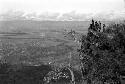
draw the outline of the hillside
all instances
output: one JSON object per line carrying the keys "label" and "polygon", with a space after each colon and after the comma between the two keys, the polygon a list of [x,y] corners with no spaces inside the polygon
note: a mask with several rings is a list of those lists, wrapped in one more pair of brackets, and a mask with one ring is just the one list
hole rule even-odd
{"label": "hillside", "polygon": [[[44,30],[49,30],[47,29],[52,30],[65,30],[63,29],[69,30],[74,29],[72,30],[81,31],[87,31],[88,25],[91,23],[88,21],[43,21],[27,20],[13,20],[9,21],[0,21],[0,31],[7,32],[13,31],[13,32],[17,31],[30,32]],[[111,22],[106,21],[108,22],[103,22],[107,24]]]}

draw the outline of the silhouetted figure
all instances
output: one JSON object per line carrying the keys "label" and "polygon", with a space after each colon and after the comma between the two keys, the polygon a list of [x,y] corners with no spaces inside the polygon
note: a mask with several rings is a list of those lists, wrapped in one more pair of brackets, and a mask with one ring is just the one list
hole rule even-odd
{"label": "silhouetted figure", "polygon": [[99,20],[99,33],[101,29],[101,22]]}
{"label": "silhouetted figure", "polygon": [[97,21],[95,23],[95,31],[98,31],[99,25]]}
{"label": "silhouetted figure", "polygon": [[92,24],[94,27],[95,23],[94,25],[94,20],[92,18]]}
{"label": "silhouetted figure", "polygon": [[104,23],[103,25],[103,32],[105,32],[105,27],[106,27]]}
{"label": "silhouetted figure", "polygon": [[89,27],[89,30],[95,31],[98,32],[96,31],[100,32],[101,30],[102,25],[100,21],[99,22],[95,21],[92,19],[92,22]]}
{"label": "silhouetted figure", "polygon": [[94,30],[94,20],[92,18],[92,22],[89,27],[89,30]]}
{"label": "silhouetted figure", "polygon": [[89,31],[92,30],[92,24],[90,24],[89,29]]}

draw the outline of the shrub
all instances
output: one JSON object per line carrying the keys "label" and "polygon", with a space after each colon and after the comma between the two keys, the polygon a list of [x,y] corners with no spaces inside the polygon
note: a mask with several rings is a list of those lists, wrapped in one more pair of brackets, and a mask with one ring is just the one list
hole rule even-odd
{"label": "shrub", "polygon": [[88,84],[101,84],[108,83],[112,84],[113,81],[113,84],[120,84],[120,74],[125,68],[125,25],[123,24],[113,24],[107,27],[108,28],[103,27],[103,30],[106,30],[104,31],[98,31],[98,29],[101,29],[101,23],[99,27],[99,25],[94,25],[100,23],[94,23],[94,20],[92,20],[92,24],[90,26],[88,30],[88,32],[85,39],[82,39],[85,41],[82,41],[81,48],[79,51],[80,53],[80,57],[82,65],[82,68],[81,68],[83,76],[88,82]]}

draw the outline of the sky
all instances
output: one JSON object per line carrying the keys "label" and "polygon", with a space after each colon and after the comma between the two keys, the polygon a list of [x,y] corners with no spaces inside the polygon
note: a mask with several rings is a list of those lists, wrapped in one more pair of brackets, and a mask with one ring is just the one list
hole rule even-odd
{"label": "sky", "polygon": [[23,11],[27,13],[35,12],[38,13],[46,12],[59,13],[67,13],[73,11],[74,11],[78,13],[93,13],[112,11],[121,11],[125,9],[125,4],[124,2],[125,0],[0,0],[0,13],[3,13],[9,11]]}
{"label": "sky", "polygon": [[0,0],[0,20],[7,19],[14,19],[19,18],[19,19],[23,18],[30,19],[34,18],[38,20],[88,20],[92,18],[100,19],[104,20],[105,19],[111,20],[116,19],[124,19],[125,17],[125,0]]}

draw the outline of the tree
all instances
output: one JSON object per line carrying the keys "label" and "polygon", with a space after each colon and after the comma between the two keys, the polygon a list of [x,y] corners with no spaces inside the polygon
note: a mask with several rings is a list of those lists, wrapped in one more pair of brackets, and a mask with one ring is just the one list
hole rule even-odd
{"label": "tree", "polygon": [[[106,31],[100,31],[102,29],[99,27],[97,20],[95,24],[94,23],[93,24],[94,20],[92,20],[92,24],[90,24],[90,26],[88,30],[88,32],[85,39],[84,38],[81,45],[81,49],[79,50],[80,54],[79,53],[82,66],[82,72],[83,76],[88,82],[88,84],[106,84],[104,83],[113,84],[121,84],[120,81],[120,76],[123,71],[124,71],[125,67],[125,24],[113,24],[109,26],[105,29],[103,25],[103,30],[105,30]],[[99,23],[100,25],[101,23],[99,21]],[[98,30],[99,28],[99,31]]]}

